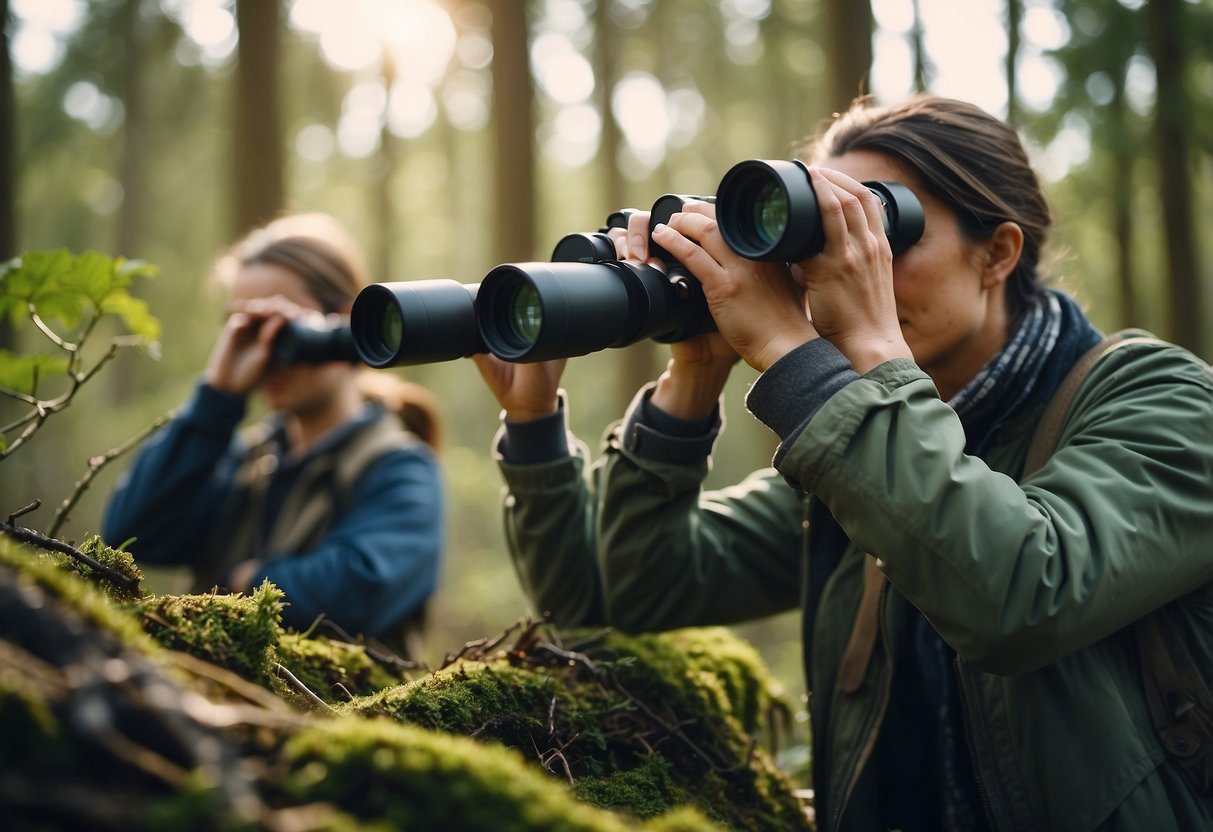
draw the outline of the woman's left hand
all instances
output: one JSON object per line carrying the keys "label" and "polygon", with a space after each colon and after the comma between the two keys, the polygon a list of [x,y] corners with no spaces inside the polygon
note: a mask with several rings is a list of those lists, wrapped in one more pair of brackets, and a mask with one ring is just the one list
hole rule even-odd
{"label": "woman's left hand", "polygon": [[657,225],[652,238],[691,271],[703,286],[709,309],[721,334],[749,365],[762,372],[790,351],[816,337],[817,333],[807,315],[803,291],[792,278],[785,264],[750,261],[735,254],[720,235],[715,218],[715,205],[691,201],[671,217],[667,225]]}
{"label": "woman's left hand", "polygon": [[900,328],[893,284],[893,258],[883,226],[883,209],[878,199],[866,186],[839,171],[815,167],[809,167],[810,180],[816,196],[826,243],[819,254],[793,265],[792,274],[805,289],[810,313],[819,332],[833,343],[850,361],[855,371],[861,374],[891,358],[913,358]]}

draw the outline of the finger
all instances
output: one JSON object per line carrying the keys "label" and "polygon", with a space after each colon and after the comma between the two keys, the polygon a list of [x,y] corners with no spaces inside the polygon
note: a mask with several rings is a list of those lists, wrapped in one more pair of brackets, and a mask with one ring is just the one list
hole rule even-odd
{"label": "finger", "polygon": [[614,245],[616,259],[621,260],[629,260],[628,233],[626,229],[612,227],[605,232]]}
{"label": "finger", "polygon": [[[710,279],[720,268],[719,262],[700,245],[674,227],[661,222],[653,230],[653,239],[702,281],[706,278]],[[685,224],[688,220],[682,219],[679,224]]]}
{"label": "finger", "polygon": [[884,236],[884,206],[880,199],[865,185],[842,172],[822,167],[821,172],[824,177],[837,187],[841,188],[858,199],[863,210],[864,222],[872,233],[879,236]]}
{"label": "finger", "polygon": [[651,211],[636,211],[629,215],[627,233],[628,258],[642,262],[648,260],[649,225]]}

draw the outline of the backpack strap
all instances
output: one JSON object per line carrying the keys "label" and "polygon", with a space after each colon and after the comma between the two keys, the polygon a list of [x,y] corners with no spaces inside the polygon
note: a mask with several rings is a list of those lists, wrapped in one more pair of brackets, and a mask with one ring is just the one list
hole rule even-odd
{"label": "backpack strap", "polygon": [[[1213,794],[1213,693],[1195,662],[1182,634],[1173,621],[1168,606],[1164,605],[1131,624],[1136,644],[1144,693],[1157,736],[1164,748],[1201,792]],[[1163,342],[1153,336],[1138,330],[1117,332],[1103,339],[1076,362],[1047,406],[1030,447],[1021,479],[1027,477],[1041,468],[1055,449],[1072,401],[1079,387],[1099,361],[1121,347],[1135,344]]]}

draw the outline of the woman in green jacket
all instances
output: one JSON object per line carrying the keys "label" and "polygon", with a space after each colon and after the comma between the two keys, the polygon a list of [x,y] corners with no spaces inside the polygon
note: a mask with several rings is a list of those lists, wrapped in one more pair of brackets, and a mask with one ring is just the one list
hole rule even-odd
{"label": "woman in green jacket", "polygon": [[[1038,269],[1051,215],[1018,137],[1008,125],[962,102],[923,96],[887,109],[859,103],[836,120],[807,153],[827,241],[821,254],[788,266],[742,260],[721,239],[710,204],[690,204],[651,237],[699,277],[720,332],[673,345],[667,369],[607,435],[603,456],[585,476],[586,453],[569,445],[558,384],[564,362],[513,366],[482,355],[475,360],[505,411],[497,448],[507,485],[506,524],[520,579],[536,605],[564,625],[605,624],[636,630],[738,622],[800,606],[812,720],[818,824],[824,830],[1072,830],[1213,829],[1213,796],[1165,750],[1152,723],[1131,624],[1164,604],[1200,669],[1213,669],[1213,384],[1205,364],[1181,349],[1145,338],[1104,357],[1081,383],[1054,452],[1036,472],[1024,472],[1028,446],[1065,374],[1102,338],[1071,298],[1043,286]],[[701,490],[720,425],[718,398],[738,356],[761,373],[746,406],[781,437],[773,467],[719,492]],[[926,214],[923,238],[894,258],[867,180],[897,181],[914,190]],[[649,241],[642,217],[616,238],[622,257],[645,258]]]}

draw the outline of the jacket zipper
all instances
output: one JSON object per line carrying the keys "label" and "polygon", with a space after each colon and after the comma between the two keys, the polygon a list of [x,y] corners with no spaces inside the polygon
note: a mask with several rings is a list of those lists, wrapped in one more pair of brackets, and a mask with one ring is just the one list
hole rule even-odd
{"label": "jacket zipper", "polygon": [[961,725],[966,747],[970,756],[970,763],[976,783],[983,811],[990,829],[994,831],[998,829],[989,795],[981,773],[973,737],[969,727],[968,716],[970,712],[970,707],[967,694],[959,655],[953,655],[953,662],[957,680],[957,688],[961,711]]}
{"label": "jacket zipper", "polygon": [[858,755],[853,771],[844,788],[837,808],[833,811],[830,823],[830,830],[838,830],[845,809],[876,744],[891,694],[893,663],[884,616],[885,601],[889,584],[887,580],[880,588],[877,602],[878,614],[878,628],[881,646],[887,659],[887,667],[883,677],[883,690],[877,703],[870,728]]}

